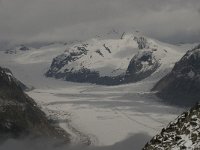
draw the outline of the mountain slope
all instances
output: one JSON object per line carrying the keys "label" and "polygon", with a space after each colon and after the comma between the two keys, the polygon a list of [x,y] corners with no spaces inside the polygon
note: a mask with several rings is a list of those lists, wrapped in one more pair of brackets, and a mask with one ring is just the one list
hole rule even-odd
{"label": "mountain slope", "polygon": [[119,39],[93,39],[73,46],[66,50],[66,52],[54,58],[50,68],[46,74],[47,77],[54,77],[59,79],[63,79],[68,81],[81,82],[87,82],[99,84],[111,85],[115,85],[124,83],[135,82],[143,79],[147,77],[157,70],[163,63],[169,63],[168,61],[169,57],[171,60],[170,64],[177,59],[173,56],[178,56],[181,54],[176,51],[170,47],[168,47],[161,43],[156,41],[137,34],[125,34]]}
{"label": "mountain slope", "polygon": [[0,66],[0,139],[6,140],[7,138],[14,137],[19,137],[27,135],[30,136],[38,136],[54,138],[59,139],[65,139],[65,141],[69,141],[69,135],[61,129],[58,127],[50,124],[50,122],[45,115],[39,108],[35,102],[23,92],[21,86],[16,80],[13,76],[8,69],[2,68]]}
{"label": "mountain slope", "polygon": [[199,92],[200,90],[200,45],[199,45],[194,48],[190,50],[182,57],[180,61],[178,61],[171,72],[157,83],[153,89],[153,90],[158,91],[158,95],[163,98],[167,99],[168,101],[169,102],[180,105],[190,105],[194,103],[199,100],[200,96]]}
{"label": "mountain slope", "polygon": [[10,70],[7,68],[2,68],[6,75],[7,75],[11,78],[12,78],[15,83],[23,90],[25,91],[30,89],[28,88],[30,87],[28,87],[20,81],[14,77],[11,71],[12,70]]}
{"label": "mountain slope", "polygon": [[155,136],[150,142],[146,144],[143,150],[180,150],[178,149],[185,150],[199,148],[200,146],[200,104],[196,104],[195,106],[188,111],[183,113],[173,122],[170,123],[167,127],[162,129],[161,133]]}

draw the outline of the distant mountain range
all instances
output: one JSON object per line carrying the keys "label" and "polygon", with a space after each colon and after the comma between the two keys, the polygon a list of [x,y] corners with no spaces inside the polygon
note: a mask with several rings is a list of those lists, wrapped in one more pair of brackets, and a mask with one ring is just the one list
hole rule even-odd
{"label": "distant mountain range", "polygon": [[24,45],[21,45],[14,48],[8,49],[4,52],[7,54],[15,54],[21,51],[27,51],[31,49],[31,48],[28,47]]}

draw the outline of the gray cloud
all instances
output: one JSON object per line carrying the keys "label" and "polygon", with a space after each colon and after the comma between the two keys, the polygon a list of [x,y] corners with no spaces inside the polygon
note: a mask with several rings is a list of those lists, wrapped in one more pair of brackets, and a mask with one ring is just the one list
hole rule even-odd
{"label": "gray cloud", "polygon": [[198,10],[199,14],[200,12],[200,7]]}
{"label": "gray cloud", "polygon": [[125,29],[131,29],[133,28],[141,31],[148,36],[165,41],[174,42],[197,42],[200,37],[200,15],[199,11],[200,1],[198,0],[152,0],[33,0],[0,0],[0,40],[10,40],[20,42],[51,41],[60,40],[87,39],[99,33],[104,32],[112,28]]}

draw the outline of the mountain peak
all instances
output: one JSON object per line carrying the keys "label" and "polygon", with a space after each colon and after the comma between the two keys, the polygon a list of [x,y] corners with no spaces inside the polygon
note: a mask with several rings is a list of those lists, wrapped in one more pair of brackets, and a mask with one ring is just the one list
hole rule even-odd
{"label": "mountain peak", "polygon": [[[50,68],[46,74],[49,77],[61,78],[69,81],[82,82],[89,82],[99,84],[113,85],[131,82],[135,82],[145,78],[149,76],[159,68],[162,63],[172,63],[164,60],[171,56],[179,53],[169,47],[164,46],[160,43],[156,41],[146,37],[140,35],[140,33],[127,33],[123,32],[119,37],[115,39],[111,38],[109,39],[95,38],[82,43],[76,44],[66,49],[65,53],[62,54],[54,58]],[[114,34],[118,34],[118,32],[114,32]],[[174,57],[169,59],[173,60]],[[145,59],[146,56],[149,59]]]}

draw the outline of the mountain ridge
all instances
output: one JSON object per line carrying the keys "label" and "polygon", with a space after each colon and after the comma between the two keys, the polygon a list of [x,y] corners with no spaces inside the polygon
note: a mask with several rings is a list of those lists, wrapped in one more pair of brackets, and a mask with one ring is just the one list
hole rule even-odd
{"label": "mountain ridge", "polygon": [[200,88],[200,84],[199,80],[200,72],[200,44],[190,50],[188,50],[184,56],[177,62],[171,72],[163,78],[154,86],[152,90],[154,91],[158,91],[157,95],[162,98],[166,101],[173,104],[180,105],[192,105],[199,100],[200,96],[199,92]]}
{"label": "mountain ridge", "polygon": [[174,62],[174,55],[180,55],[179,53],[171,48],[164,45],[159,44],[154,40],[145,37],[138,34],[124,34],[118,39],[92,39],[88,41],[75,45],[67,49],[64,54],[62,54],[53,59],[52,63],[49,69],[45,75],[48,77],[53,77],[59,79],[63,79],[67,81],[82,82],[86,82],[98,84],[109,85],[115,85],[139,81],[149,76],[153,73],[160,67],[162,63],[166,63],[168,61],[162,62],[162,61],[171,55]]}
{"label": "mountain ridge", "polygon": [[34,101],[34,100],[24,93],[21,87],[21,86],[13,76],[11,72],[7,69],[3,68],[0,67],[0,134],[1,132],[0,137],[1,140],[5,140],[9,138],[17,138],[30,136],[37,137],[48,137],[54,139],[64,140],[65,142],[69,142],[70,140],[69,138],[69,134],[67,133],[62,129],[56,125],[53,125],[43,112],[40,109]]}

